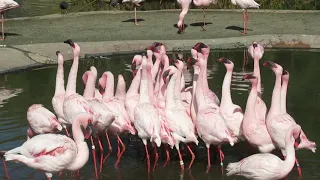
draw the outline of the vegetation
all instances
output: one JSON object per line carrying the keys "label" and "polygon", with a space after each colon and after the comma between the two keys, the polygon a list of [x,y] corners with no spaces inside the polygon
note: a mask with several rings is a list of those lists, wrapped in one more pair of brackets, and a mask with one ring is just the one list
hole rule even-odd
{"label": "vegetation", "polygon": [[[320,10],[320,0],[256,0],[261,5],[261,9],[270,9],[291,10]],[[114,7],[110,7],[109,4],[110,0],[70,0],[72,4],[77,5],[79,11],[98,10],[133,10],[134,7],[133,4],[129,3],[120,4]],[[162,0],[160,4],[160,0],[147,0],[143,2],[141,7],[139,7],[139,10],[151,10],[172,9],[180,9],[179,5],[176,0]],[[209,9],[233,9],[238,8],[231,4],[231,0],[218,0],[217,4],[206,7]],[[195,9],[200,7],[197,7],[192,4],[190,9]]]}

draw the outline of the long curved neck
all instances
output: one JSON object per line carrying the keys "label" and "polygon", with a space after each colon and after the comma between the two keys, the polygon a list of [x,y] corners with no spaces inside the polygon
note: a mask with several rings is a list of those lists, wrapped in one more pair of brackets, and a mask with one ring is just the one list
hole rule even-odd
{"label": "long curved neck", "polygon": [[142,64],[142,69],[140,85],[140,95],[139,102],[142,103],[150,103],[149,93],[148,80],[146,62],[144,63],[146,64]]}
{"label": "long curved neck", "polygon": [[75,51],[74,49],[74,58],[72,66],[69,73],[67,85],[66,90],[66,95],[65,95],[66,97],[75,93],[76,93],[76,84],[78,69],[79,60],[79,56]]}
{"label": "long curved neck", "polygon": [[204,62],[201,70],[203,71],[202,78],[202,86],[204,93],[209,92],[210,90],[208,85],[207,74],[207,61],[205,60]]}
{"label": "long curved neck", "polygon": [[176,85],[177,81],[176,83],[177,76],[175,75],[173,76],[172,76],[167,86],[166,99],[166,108],[169,109],[174,107],[175,105],[174,101],[175,93]]}
{"label": "long curved neck", "polygon": [[194,67],[193,83],[192,96],[192,102],[193,104],[195,100],[196,90],[197,84],[199,77],[200,69],[199,67],[194,65],[193,67]]}
{"label": "long curved neck", "polygon": [[205,103],[203,87],[204,75],[205,71],[204,69],[206,68],[204,64],[202,64],[201,66],[200,64],[200,69],[198,78],[197,82],[196,91],[196,96],[195,100],[196,98],[197,107],[199,107],[204,104],[201,103]]}
{"label": "long curved neck", "polygon": [[[257,84],[253,83],[252,82],[252,87],[248,97],[245,111],[245,116],[250,116],[255,115],[255,107],[257,99]],[[251,119],[249,118],[244,118],[247,119]]]}
{"label": "long curved neck", "polygon": [[291,127],[287,132],[285,138],[285,145],[286,157],[282,166],[282,173],[285,175],[287,175],[292,169],[295,163],[295,159],[296,159],[295,155],[295,151],[294,146],[292,140],[293,142],[293,133],[300,133],[296,131],[298,130],[294,128],[292,129]]}
{"label": "long curved neck", "polygon": [[124,79],[122,75],[120,75],[122,74],[118,75],[118,81],[116,90],[115,97],[119,99],[124,100],[126,96],[126,84]]}
{"label": "long curved neck", "polygon": [[139,94],[139,90],[141,75],[141,70],[140,68],[137,72],[137,73],[133,79],[129,88],[127,92],[127,95],[125,96],[129,96]]}
{"label": "long curved neck", "polygon": [[83,97],[86,99],[90,99],[94,97],[95,85],[96,80],[94,76],[95,75],[89,74],[88,77],[84,91]]}
{"label": "long curved neck", "polygon": [[149,97],[151,102],[154,103],[155,98],[154,93],[153,81],[152,79],[151,68],[149,69],[147,69],[148,86],[148,91]]}
{"label": "long curved neck", "polygon": [[287,90],[288,84],[288,80],[282,80],[281,93],[281,113],[287,113],[286,106]]}
{"label": "long curved neck", "polygon": [[55,95],[60,94],[61,94],[65,93],[64,80],[64,71],[63,62],[64,64],[63,60],[61,61],[58,60],[58,64],[56,78],[55,94]]}
{"label": "long curved neck", "polygon": [[280,110],[281,106],[280,102],[281,104],[280,98],[281,100],[281,75],[277,75],[276,73],[276,78],[274,87],[272,95],[272,99],[270,108],[269,113],[271,112],[272,113],[279,113],[281,112]]}
{"label": "long curved neck", "polygon": [[169,66],[169,62],[166,56],[166,60],[165,61],[164,59],[164,66],[162,70],[160,72],[160,77],[159,75],[160,80],[160,84],[159,88],[160,86],[158,98],[161,99],[165,98],[165,93],[167,84],[166,86],[162,77],[163,73]]}
{"label": "long curved neck", "polygon": [[183,70],[181,70],[181,76],[180,81],[181,79],[180,83],[181,81],[180,86],[180,90],[182,99],[187,99],[185,89],[185,80],[183,72]]}
{"label": "long curved neck", "polygon": [[105,93],[103,95],[103,99],[104,101],[108,101],[112,99],[113,99],[114,95],[114,77],[112,73],[110,72],[108,72],[107,75],[106,79],[107,83],[106,81]]}
{"label": "long curved neck", "polygon": [[84,136],[81,129],[79,120],[75,120],[72,124],[72,129],[73,137],[77,147],[77,153],[76,157],[68,167],[67,169],[71,171],[75,171],[83,167],[87,162],[89,158],[89,151],[87,143],[85,141]]}
{"label": "long curved neck", "polygon": [[260,72],[259,59],[254,59],[254,74],[258,79],[257,90],[260,95],[261,93],[261,76]]}
{"label": "long curved neck", "polygon": [[232,74],[233,69],[229,68],[231,69],[227,69],[227,71],[225,75],[222,87],[222,93],[221,102],[220,106],[224,106],[225,105],[234,103],[232,101],[230,89],[231,84]]}
{"label": "long curved neck", "polygon": [[[154,85],[155,87],[157,83],[158,83],[159,79],[159,70],[160,72],[159,68],[161,60],[162,59],[156,59],[154,64],[153,65],[152,69],[151,70],[152,78]],[[158,77],[157,75],[158,73]]]}

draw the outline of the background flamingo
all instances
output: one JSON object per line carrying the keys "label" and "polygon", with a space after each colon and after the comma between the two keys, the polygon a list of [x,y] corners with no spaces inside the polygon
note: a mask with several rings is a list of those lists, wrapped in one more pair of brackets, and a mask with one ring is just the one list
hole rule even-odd
{"label": "background flamingo", "polygon": [[205,31],[206,31],[205,27],[206,23],[205,8],[205,6],[209,6],[211,4],[217,4],[218,1],[216,0],[193,0],[194,5],[198,7],[202,7],[203,13],[203,23],[202,30]]}
{"label": "background flamingo", "polygon": [[0,0],[0,12],[2,20],[2,40],[5,40],[4,25],[4,12],[11,9],[19,7],[19,4],[13,0]]}

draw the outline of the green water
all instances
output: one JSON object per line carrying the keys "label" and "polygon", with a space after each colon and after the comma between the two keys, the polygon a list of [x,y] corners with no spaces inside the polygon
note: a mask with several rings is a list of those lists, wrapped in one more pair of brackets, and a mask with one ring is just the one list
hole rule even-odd
{"label": "green water", "polygon": [[[21,145],[26,139],[27,122],[26,117],[27,108],[32,104],[39,103],[52,110],[51,99],[54,94],[56,65],[44,68],[17,72],[0,76],[0,99],[4,99],[0,109],[0,150],[7,150]],[[320,139],[317,135],[320,124],[319,116],[320,108],[320,86],[319,82],[320,62],[320,52],[295,50],[267,51],[260,63],[267,60],[272,60],[281,65],[290,72],[287,107],[288,111],[302,127],[309,139],[318,143]],[[233,102],[239,105],[244,109],[248,95],[249,82],[241,81],[243,75],[253,71],[253,61],[249,59],[248,64],[243,66],[244,55],[242,50],[234,50],[232,51],[217,51],[211,52],[208,64],[208,78],[210,88],[221,98],[221,87],[225,72],[225,66],[216,62],[219,57],[226,57],[232,60],[235,65],[232,83],[232,96]],[[116,160],[117,143],[115,137],[111,137],[113,152],[111,156],[104,165],[100,178],[106,180],[115,180],[148,179],[144,149],[141,141],[136,136],[121,136],[127,148],[118,170],[113,166]],[[196,160],[190,172],[187,168],[181,175],[178,157],[176,151],[171,150],[171,161],[168,167],[163,167],[165,159],[162,148],[159,149],[160,153],[159,165],[155,172],[150,174],[149,179],[168,180],[182,179],[180,180],[244,179],[237,177],[227,177],[221,174],[217,156],[214,149],[211,154],[213,165],[210,174],[205,174],[207,160],[205,146],[201,142],[196,152]],[[83,73],[93,65],[98,69],[99,77],[105,71],[112,71],[116,78],[118,74],[123,74],[128,88],[132,77],[129,68],[133,55],[123,55],[121,56],[108,56],[81,60],[79,64],[77,91],[82,94],[83,86],[81,78]],[[303,173],[303,179],[320,179],[320,155],[307,150],[298,150],[297,154]],[[8,163],[9,174],[13,180],[24,179],[45,179],[44,174],[20,164]],[[225,167],[230,162],[239,161],[253,152],[245,144],[241,144],[234,147],[225,144],[222,148],[225,154]],[[264,101],[269,108],[274,82],[274,73],[261,65],[261,71]],[[72,172],[65,172],[59,179],[94,179],[93,160],[90,154],[89,162],[80,170],[80,178],[74,178]],[[186,167],[191,159],[187,150],[182,150]],[[68,60],[65,64],[65,82],[72,63]],[[298,179],[295,167],[287,179]],[[189,85],[192,78],[189,72],[184,72]],[[108,148],[106,140],[102,137],[106,155]],[[5,178],[4,171],[0,167],[0,180]],[[53,179],[58,179],[55,174]],[[150,162],[153,166],[153,158]],[[12,93],[17,96],[12,97]]]}

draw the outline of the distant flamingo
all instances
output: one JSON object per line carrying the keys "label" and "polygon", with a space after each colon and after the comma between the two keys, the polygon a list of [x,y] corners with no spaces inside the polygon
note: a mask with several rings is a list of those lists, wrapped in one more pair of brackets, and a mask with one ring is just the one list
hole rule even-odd
{"label": "distant flamingo", "polygon": [[[89,151],[87,143],[85,142],[85,138],[87,139],[91,136],[92,128],[92,123],[93,119],[91,115],[86,113],[81,113],[76,115],[73,121],[72,126],[72,131],[74,140],[66,136],[58,134],[44,134],[38,135],[25,142],[21,146],[6,152],[1,152],[0,156],[6,160],[4,161],[17,161],[23,163],[28,166],[35,169],[44,171],[48,179],[51,180],[53,172],[54,173],[64,170],[76,171],[83,167],[87,162],[89,158]],[[84,133],[82,127],[84,127],[85,131]]]}
{"label": "distant flamingo", "polygon": [[205,142],[207,150],[208,161],[207,172],[208,173],[211,167],[210,158],[210,145],[212,144],[218,146],[221,166],[223,166],[224,155],[221,149],[221,143],[229,143],[232,147],[237,140],[237,138],[232,135],[227,126],[223,118],[219,113],[219,106],[214,103],[208,103],[205,98],[207,94],[203,89],[205,83],[203,82],[208,80],[204,74],[206,71],[207,62],[202,54],[198,53],[198,58],[192,62],[194,64],[200,67],[200,71],[197,83],[196,92],[196,101],[198,109],[196,123],[197,132],[200,138]]}
{"label": "distant flamingo", "polygon": [[[273,91],[271,105],[266,120],[267,127],[271,137],[277,147],[279,147],[284,157],[286,157],[287,152],[286,151],[286,145],[284,140],[285,138],[285,133],[289,127],[296,124],[295,120],[288,114],[286,112],[286,108],[283,103],[283,101],[281,96],[286,94],[281,93],[282,88],[281,85],[281,80],[283,72],[283,68],[279,65],[271,61],[269,61],[264,63],[264,66],[270,67],[276,76],[275,86]],[[310,142],[301,130],[300,140],[302,144],[308,145],[304,148],[307,148],[315,152],[316,148],[316,144],[314,142]],[[296,159],[299,175],[301,175],[301,169],[297,159]],[[283,82],[286,84],[283,86],[286,86],[287,82]]]}
{"label": "distant flamingo", "polygon": [[188,13],[189,7],[192,1],[193,0],[177,0],[178,3],[181,7],[181,11],[179,16],[179,20],[177,24],[178,28],[179,28],[179,32],[182,33],[184,30],[184,18],[187,13]]}
{"label": "distant flamingo", "polygon": [[198,7],[202,7],[203,12],[203,16],[204,20],[203,23],[204,23],[202,27],[203,31],[206,31],[205,27],[206,23],[205,8],[205,6],[209,6],[211,4],[217,4],[218,1],[216,0],[193,0],[194,5]]}
{"label": "distant flamingo", "polygon": [[54,133],[62,130],[62,127],[53,113],[47,109],[41,104],[33,104],[28,108],[27,115],[27,119],[29,123],[30,127],[27,131],[28,140],[37,134],[39,134]]}
{"label": "distant flamingo", "polygon": [[4,12],[11,9],[19,7],[19,4],[13,0],[0,0],[0,12],[2,20],[2,39],[0,40],[5,40],[4,25]]}
{"label": "distant flamingo", "polygon": [[59,50],[58,52],[57,50],[56,54],[58,57],[58,65],[56,77],[55,93],[52,99],[52,105],[55,112],[57,114],[58,120],[62,125],[62,126],[65,130],[67,135],[70,136],[68,131],[66,127],[67,122],[64,120],[63,107],[64,100],[65,96],[64,75],[64,68],[63,66],[64,60],[62,55]]}
{"label": "distant flamingo", "polygon": [[137,25],[139,25],[137,19],[137,17],[136,8],[141,6],[141,4],[139,3],[146,1],[144,0],[122,0],[122,3],[131,2],[132,2],[134,6],[134,10],[135,14],[134,12],[135,16],[134,23]]}
{"label": "distant flamingo", "polygon": [[[193,142],[198,146],[198,141],[195,132],[195,127],[190,117],[185,110],[185,108],[182,103],[181,96],[181,87],[180,83],[181,75],[181,71],[178,71],[175,67],[171,66],[164,72],[163,77],[168,85],[166,95],[166,99],[165,112],[169,128],[171,132],[175,142],[175,146],[178,152],[179,157],[180,161],[181,170],[184,171],[184,164],[182,156],[180,152],[179,145],[180,142],[186,143],[186,145],[192,157],[192,159],[190,163],[189,168],[192,166],[195,156],[191,149],[187,143]],[[170,81],[168,82],[169,77]]]}
{"label": "distant flamingo", "polygon": [[228,164],[227,169],[227,176],[235,175],[242,176],[248,179],[261,180],[271,179],[275,180],[284,178],[290,173],[294,165],[295,161],[295,151],[294,147],[296,147],[294,139],[298,139],[302,128],[298,125],[292,125],[285,133],[285,149],[287,153],[287,158],[283,161],[277,156],[273,154],[269,153],[263,153],[255,154],[243,159],[239,162],[233,163]]}
{"label": "distant flamingo", "polygon": [[260,5],[253,0],[231,0],[231,3],[239,7],[243,10],[243,23],[244,27],[243,28],[243,33],[241,34],[245,35],[247,32],[247,28],[248,16],[247,9],[250,8],[255,8],[259,9]]}
{"label": "distant flamingo", "polygon": [[150,160],[148,151],[147,146],[147,140],[150,139],[150,142],[155,143],[158,147],[161,145],[160,130],[160,123],[157,111],[156,110],[150,100],[148,89],[149,91],[148,84],[148,73],[151,73],[151,67],[147,65],[147,60],[145,56],[143,56],[142,63],[142,71],[140,85],[140,95],[139,102],[136,107],[135,109],[134,116],[135,119],[134,124],[137,130],[138,134],[138,135],[142,140],[145,147],[147,162],[148,168],[148,172],[150,172]]}
{"label": "distant flamingo", "polygon": [[222,94],[220,108],[220,113],[225,120],[226,123],[228,127],[235,136],[242,139],[242,126],[241,128],[243,118],[243,114],[242,110],[240,106],[234,104],[231,97],[230,87],[231,85],[232,74],[234,65],[232,61],[226,58],[221,58],[217,61],[223,63],[224,63],[225,67],[226,67],[227,71],[224,78],[222,88]]}

